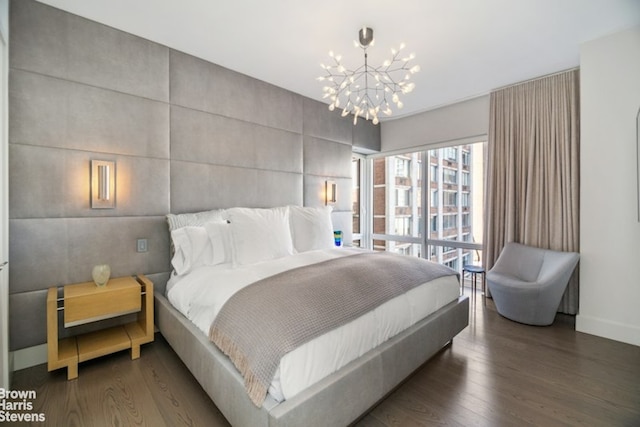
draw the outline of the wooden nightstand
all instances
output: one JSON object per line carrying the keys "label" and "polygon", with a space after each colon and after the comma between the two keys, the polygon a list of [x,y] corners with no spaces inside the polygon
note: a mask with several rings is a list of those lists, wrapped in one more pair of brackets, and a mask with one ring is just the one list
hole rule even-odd
{"label": "wooden nightstand", "polygon": [[[68,380],[78,378],[78,363],[115,352],[131,348],[131,356],[133,360],[140,357],[140,345],[154,340],[153,313],[153,283],[143,275],[133,276],[110,279],[105,287],[97,287],[94,282],[88,282],[63,286],[63,297],[58,299],[58,287],[49,288],[47,298],[47,327],[48,371],[68,367]],[[126,324],[68,338],[58,340],[58,311],[64,311],[64,327],[70,327],[133,313],[137,313],[137,320]]]}

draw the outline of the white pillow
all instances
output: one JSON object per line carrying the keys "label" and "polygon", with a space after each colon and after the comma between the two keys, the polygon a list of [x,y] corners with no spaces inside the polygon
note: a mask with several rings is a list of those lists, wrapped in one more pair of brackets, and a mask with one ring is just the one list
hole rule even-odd
{"label": "white pillow", "polygon": [[202,226],[209,222],[225,222],[224,215],[226,210],[211,210],[202,212],[179,214],[167,214],[166,216],[169,228],[169,232],[186,226]]}
{"label": "white pillow", "polygon": [[227,213],[230,224],[231,236],[234,253],[234,263],[240,266],[283,257],[294,254],[289,223],[289,211],[287,207],[267,209],[234,208],[229,209]]}
{"label": "white pillow", "polygon": [[171,262],[174,269],[179,276],[187,273],[193,269],[203,265],[211,265],[213,262],[213,249],[205,227],[185,226],[172,231],[171,235],[175,251]]}
{"label": "white pillow", "polygon": [[210,243],[212,247],[213,255],[213,265],[232,262],[232,253],[230,237],[230,225],[225,221],[224,223],[207,223],[204,227],[208,235]]}
{"label": "white pillow", "polygon": [[333,228],[331,217],[332,207],[328,206],[316,208],[308,207],[290,206],[290,222],[293,245],[297,252],[302,252],[319,249],[330,249],[334,247]]}
{"label": "white pillow", "polygon": [[201,266],[211,266],[231,261],[231,252],[229,246],[229,225],[226,223],[206,223],[204,227],[194,226],[185,226],[172,231],[171,236],[175,249],[171,262],[175,272],[179,275],[187,274],[194,269]]}

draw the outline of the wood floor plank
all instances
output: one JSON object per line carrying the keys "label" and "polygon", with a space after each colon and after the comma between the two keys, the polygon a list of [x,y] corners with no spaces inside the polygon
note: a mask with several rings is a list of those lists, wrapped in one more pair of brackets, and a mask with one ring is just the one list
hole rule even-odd
{"label": "wood floor plank", "polygon": [[[535,327],[516,323],[501,317],[490,299],[484,304],[479,294],[470,305],[470,324],[454,340],[367,414],[355,423],[356,427],[421,426],[603,426],[640,427],[640,347],[575,332],[572,318],[560,316],[551,327]],[[78,380],[67,381],[64,369],[48,373],[45,364],[16,372],[13,379],[12,390],[36,390],[33,412],[46,414],[47,422],[31,425],[93,427],[112,426],[228,426],[228,423],[163,338],[158,333],[154,342],[143,346],[140,360],[131,360],[128,352],[121,352],[80,364]]]}

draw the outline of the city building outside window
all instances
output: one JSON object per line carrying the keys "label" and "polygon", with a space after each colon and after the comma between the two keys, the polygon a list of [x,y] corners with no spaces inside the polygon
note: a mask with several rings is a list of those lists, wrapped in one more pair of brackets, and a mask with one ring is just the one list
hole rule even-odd
{"label": "city building outside window", "polygon": [[[468,263],[481,264],[482,219],[484,163],[484,143],[481,142],[389,156],[368,158],[372,177],[369,190],[372,208],[363,220],[371,222],[370,233],[365,237],[371,241],[369,247],[378,250],[385,250],[413,256],[423,256],[439,263],[451,266],[459,271]],[[354,234],[357,227],[354,220]],[[424,168],[425,163],[430,167]]]}

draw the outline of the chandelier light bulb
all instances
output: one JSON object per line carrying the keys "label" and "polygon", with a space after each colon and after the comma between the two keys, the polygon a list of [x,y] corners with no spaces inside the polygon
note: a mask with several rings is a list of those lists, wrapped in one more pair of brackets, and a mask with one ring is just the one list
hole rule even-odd
{"label": "chandelier light bulb", "polygon": [[378,114],[381,112],[387,116],[392,115],[391,102],[399,109],[404,106],[399,97],[414,91],[415,83],[410,82],[411,76],[421,70],[417,64],[412,66],[408,63],[416,57],[414,53],[400,58],[399,52],[406,47],[404,43],[400,44],[399,49],[391,49],[392,57],[384,61],[379,65],[372,65],[368,63],[367,49],[375,44],[373,30],[365,26],[358,31],[359,41],[354,41],[354,46],[364,50],[364,64],[358,67],[349,67],[341,63],[343,57],[329,50],[329,55],[332,59],[332,65],[319,64],[326,74],[316,79],[327,84],[323,89],[323,98],[330,98],[329,110],[333,111],[340,106],[342,118],[353,113],[355,125],[359,116],[371,121],[376,126],[379,122]]}

